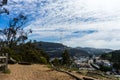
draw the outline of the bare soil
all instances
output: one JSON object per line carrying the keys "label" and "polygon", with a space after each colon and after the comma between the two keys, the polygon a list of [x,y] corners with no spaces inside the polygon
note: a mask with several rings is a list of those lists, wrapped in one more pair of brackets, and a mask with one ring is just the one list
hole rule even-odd
{"label": "bare soil", "polygon": [[0,80],[76,80],[74,78],[64,73],[60,72],[58,72],[49,68],[45,65],[40,65],[36,64],[32,65],[20,65],[16,64],[14,65],[10,65],[8,66],[11,72],[10,74],[6,74],[0,73]]}

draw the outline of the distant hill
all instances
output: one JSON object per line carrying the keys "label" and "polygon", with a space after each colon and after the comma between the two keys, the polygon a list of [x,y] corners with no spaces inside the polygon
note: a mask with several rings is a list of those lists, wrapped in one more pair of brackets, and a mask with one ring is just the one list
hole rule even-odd
{"label": "distant hill", "polygon": [[101,57],[102,59],[109,60],[111,62],[112,62],[114,68],[115,68],[119,70],[120,70],[120,50],[117,50],[113,51],[109,53],[102,54]]}
{"label": "distant hill", "polygon": [[101,58],[111,60],[109,61],[116,62],[120,62],[120,50],[117,50],[107,53],[101,55]]}
{"label": "distant hill", "polygon": [[84,48],[80,47],[76,47],[79,49],[86,51],[90,54],[95,55],[100,55],[104,53],[108,53],[113,51],[114,50],[108,49],[102,49],[94,48],[86,47]]}
{"label": "distant hill", "polygon": [[38,48],[43,48],[41,49],[46,50],[44,51],[50,55],[50,57],[60,57],[62,52],[63,52],[66,47],[67,49],[67,46],[65,46],[62,44],[58,43],[44,42],[36,42],[37,49]]}
{"label": "distant hill", "polygon": [[71,56],[77,56],[75,57],[85,56],[94,55],[92,54],[97,55],[104,53],[113,51],[112,50],[108,49],[102,49],[90,48],[86,48],[76,47],[78,48],[67,47],[67,46],[60,43],[45,42],[36,42],[36,46],[39,48],[41,48],[47,52],[50,56],[51,57],[60,57],[64,50],[67,49],[69,52]]}

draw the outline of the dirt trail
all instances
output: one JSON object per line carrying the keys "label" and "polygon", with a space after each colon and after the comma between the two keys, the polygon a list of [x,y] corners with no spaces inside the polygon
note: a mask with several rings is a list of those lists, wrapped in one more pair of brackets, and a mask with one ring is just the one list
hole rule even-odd
{"label": "dirt trail", "polygon": [[64,73],[59,72],[55,71],[53,71],[46,66],[44,65],[36,65],[38,64],[30,65],[20,65],[17,64],[13,65],[9,65],[9,70],[10,68],[11,72],[10,74],[4,74],[0,73],[0,80],[76,80],[74,79],[70,76]]}

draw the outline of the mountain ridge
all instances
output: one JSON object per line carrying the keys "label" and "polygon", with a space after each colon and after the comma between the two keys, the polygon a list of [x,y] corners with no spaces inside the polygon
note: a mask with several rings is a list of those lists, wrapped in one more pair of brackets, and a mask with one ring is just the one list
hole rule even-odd
{"label": "mountain ridge", "polygon": [[69,52],[71,56],[77,56],[75,57],[85,56],[96,55],[100,55],[104,53],[107,53],[112,51],[114,50],[108,49],[102,49],[87,47],[77,47],[75,48],[69,47],[63,44],[59,43],[50,42],[46,42],[40,41],[41,42],[36,42],[36,44],[37,48],[41,48],[46,51],[46,54],[47,52],[50,56],[51,57],[60,57],[64,50],[67,49]]}

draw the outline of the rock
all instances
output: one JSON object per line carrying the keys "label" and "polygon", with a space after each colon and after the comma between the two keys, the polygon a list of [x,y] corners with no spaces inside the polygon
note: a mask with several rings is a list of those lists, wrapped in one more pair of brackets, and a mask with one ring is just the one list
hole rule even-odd
{"label": "rock", "polygon": [[10,58],[8,61],[9,64],[16,64],[18,62],[16,60],[11,57]]}

